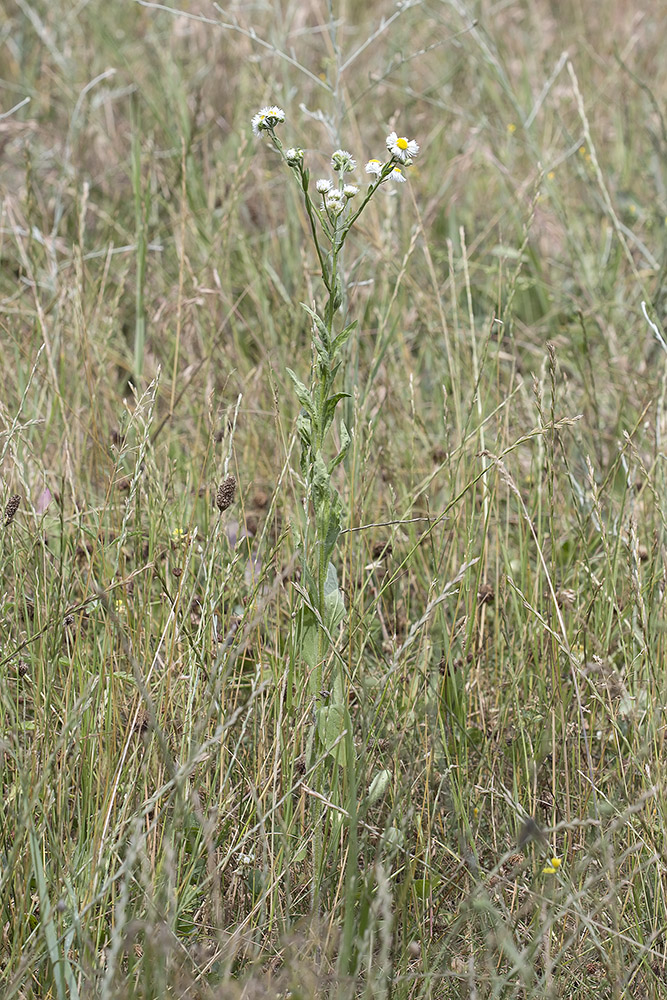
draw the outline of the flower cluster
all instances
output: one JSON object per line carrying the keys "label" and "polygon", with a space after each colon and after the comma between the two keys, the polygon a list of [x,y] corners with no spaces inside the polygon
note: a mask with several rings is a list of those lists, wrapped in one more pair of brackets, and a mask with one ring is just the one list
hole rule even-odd
{"label": "flower cluster", "polygon": [[254,115],[251,121],[253,133],[257,136],[262,131],[271,131],[279,124],[285,123],[285,114],[283,110],[276,106],[268,106],[261,109],[258,113]]}
{"label": "flower cluster", "polygon": [[[388,161],[372,158],[365,164],[365,172],[378,178],[371,183],[370,193],[385,180],[390,179],[398,184],[406,181],[404,169],[412,164],[413,159],[418,155],[420,147],[416,140],[400,136],[393,130],[386,138],[386,145],[389,156]],[[322,206],[330,216],[337,216],[342,213],[346,205],[360,190],[355,184],[345,183],[345,176],[356,168],[356,161],[348,150],[338,149],[331,156],[331,168],[339,177],[338,187],[325,177],[316,181],[316,190],[322,197]],[[301,172],[307,180],[307,173],[303,166],[304,152],[302,148],[290,147],[285,151],[274,133],[275,127],[285,121],[285,111],[275,106],[264,108],[252,118],[252,126],[255,136],[266,130],[288,165]]]}
{"label": "flower cluster", "polygon": [[303,161],[304,155],[304,150],[300,148],[290,147],[285,152],[285,159],[288,165],[293,166],[298,166]]}
{"label": "flower cluster", "polygon": [[353,171],[356,166],[356,162],[348,151],[339,149],[332,154],[331,163],[332,169],[341,174]]}
{"label": "flower cluster", "polygon": [[236,853],[237,867],[235,871],[235,875],[241,875],[246,877],[252,875],[251,869],[255,861],[255,856],[253,852],[245,853],[240,851]]}
{"label": "flower cluster", "polygon": [[388,178],[398,183],[404,183],[406,179],[402,168],[411,165],[413,158],[417,156],[420,147],[415,140],[404,137],[400,137],[393,130],[386,139],[386,145],[391,159],[387,162],[383,162],[376,158],[370,159],[366,164],[365,169],[368,174],[375,175],[379,178],[378,183]]}

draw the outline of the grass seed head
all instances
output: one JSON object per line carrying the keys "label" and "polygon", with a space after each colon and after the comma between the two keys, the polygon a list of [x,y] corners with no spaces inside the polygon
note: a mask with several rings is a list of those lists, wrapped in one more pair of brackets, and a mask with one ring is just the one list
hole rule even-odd
{"label": "grass seed head", "polygon": [[13,520],[17,512],[20,505],[21,499],[20,495],[14,494],[10,497],[5,509],[5,526],[8,526]]}
{"label": "grass seed head", "polygon": [[237,483],[236,478],[232,475],[228,475],[219,485],[216,497],[216,505],[221,514],[233,504],[235,498]]}

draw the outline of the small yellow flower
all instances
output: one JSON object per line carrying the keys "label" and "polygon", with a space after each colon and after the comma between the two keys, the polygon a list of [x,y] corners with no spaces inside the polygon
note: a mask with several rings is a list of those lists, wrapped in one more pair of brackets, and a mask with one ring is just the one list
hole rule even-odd
{"label": "small yellow flower", "polygon": [[121,616],[125,615],[128,612],[124,603],[121,599],[117,599],[114,606],[116,615]]}
{"label": "small yellow flower", "polygon": [[511,122],[507,124],[507,130],[510,134],[514,134],[516,131],[517,127],[515,123]]}
{"label": "small yellow flower", "polygon": [[579,153],[582,157],[586,156],[586,149],[585,145],[581,145],[583,146],[580,146],[578,151]]}
{"label": "small yellow flower", "polygon": [[555,874],[562,865],[562,859],[555,856],[551,858],[549,863],[543,868],[542,872],[545,874]]}
{"label": "small yellow flower", "polygon": [[185,538],[186,534],[185,530],[180,527],[175,527],[172,532],[172,537],[175,542],[181,541]]}
{"label": "small yellow flower", "polygon": [[547,175],[547,179],[552,182],[555,176],[555,172],[554,171],[550,171]]}

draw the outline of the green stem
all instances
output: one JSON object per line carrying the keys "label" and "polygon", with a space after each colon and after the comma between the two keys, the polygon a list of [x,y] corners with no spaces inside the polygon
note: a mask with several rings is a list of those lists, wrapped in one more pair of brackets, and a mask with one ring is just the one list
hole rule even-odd
{"label": "green stem", "polygon": [[[300,163],[297,165],[289,164],[291,168],[299,178],[301,188],[304,195],[305,206],[308,215],[311,232],[321,269],[323,281],[328,291],[330,291],[326,267],[326,262],[319,242],[313,207],[308,188],[309,174]],[[269,137],[282,158],[286,161],[283,145],[273,130],[268,130]]]}
{"label": "green stem", "polygon": [[328,292],[332,292],[329,284],[325,259],[319,243],[312,202],[309,195],[306,175],[302,171],[302,189],[304,193],[305,204],[310,224],[312,234],[321,270],[323,281]]}
{"label": "green stem", "polygon": [[147,249],[145,208],[142,190],[141,150],[139,124],[136,111],[133,111],[133,130],[131,146],[132,162],[132,182],[135,206],[136,256],[135,311],[133,374],[136,391],[140,391],[144,360],[146,321],[144,295],[146,275],[146,263]]}
{"label": "green stem", "polygon": [[341,249],[351,229],[364,210],[377,189],[389,176],[396,164],[393,158],[385,164],[381,173],[375,183],[370,185],[366,195],[356,212],[347,220],[345,229],[342,234],[338,249]]}

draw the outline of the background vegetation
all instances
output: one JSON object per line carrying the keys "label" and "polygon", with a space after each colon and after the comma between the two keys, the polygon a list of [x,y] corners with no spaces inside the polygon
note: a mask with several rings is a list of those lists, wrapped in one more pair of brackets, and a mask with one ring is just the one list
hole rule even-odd
{"label": "background vegetation", "polygon": [[[664,653],[666,356],[644,314],[663,329],[667,256],[665,9],[662,3],[453,0],[236,3],[227,8],[191,0],[179,17],[156,4],[7,0],[0,30],[0,111],[0,148],[0,471],[2,508],[17,494],[21,505],[0,529],[0,856],[0,984],[9,998],[478,997],[667,997],[667,797],[663,772],[667,670]],[[349,614],[337,640],[354,734],[354,784],[330,761],[325,795],[315,789],[306,765],[313,701],[293,641],[300,571],[293,531],[302,502],[295,400],[285,367],[307,379],[311,364],[310,321],[298,303],[318,300],[317,270],[297,189],[267,141],[250,135],[250,117],[267,102],[285,108],[284,141],[305,147],[315,178],[327,169],[332,137],[361,162],[384,153],[384,138],[394,127],[423,146],[406,185],[379,192],[346,248],[348,310],[360,323],[344,362],[353,445],[337,475],[348,528],[335,559]],[[215,490],[228,473],[239,480],[235,505],[219,515]],[[313,866],[315,831],[322,841],[321,865]]]}

